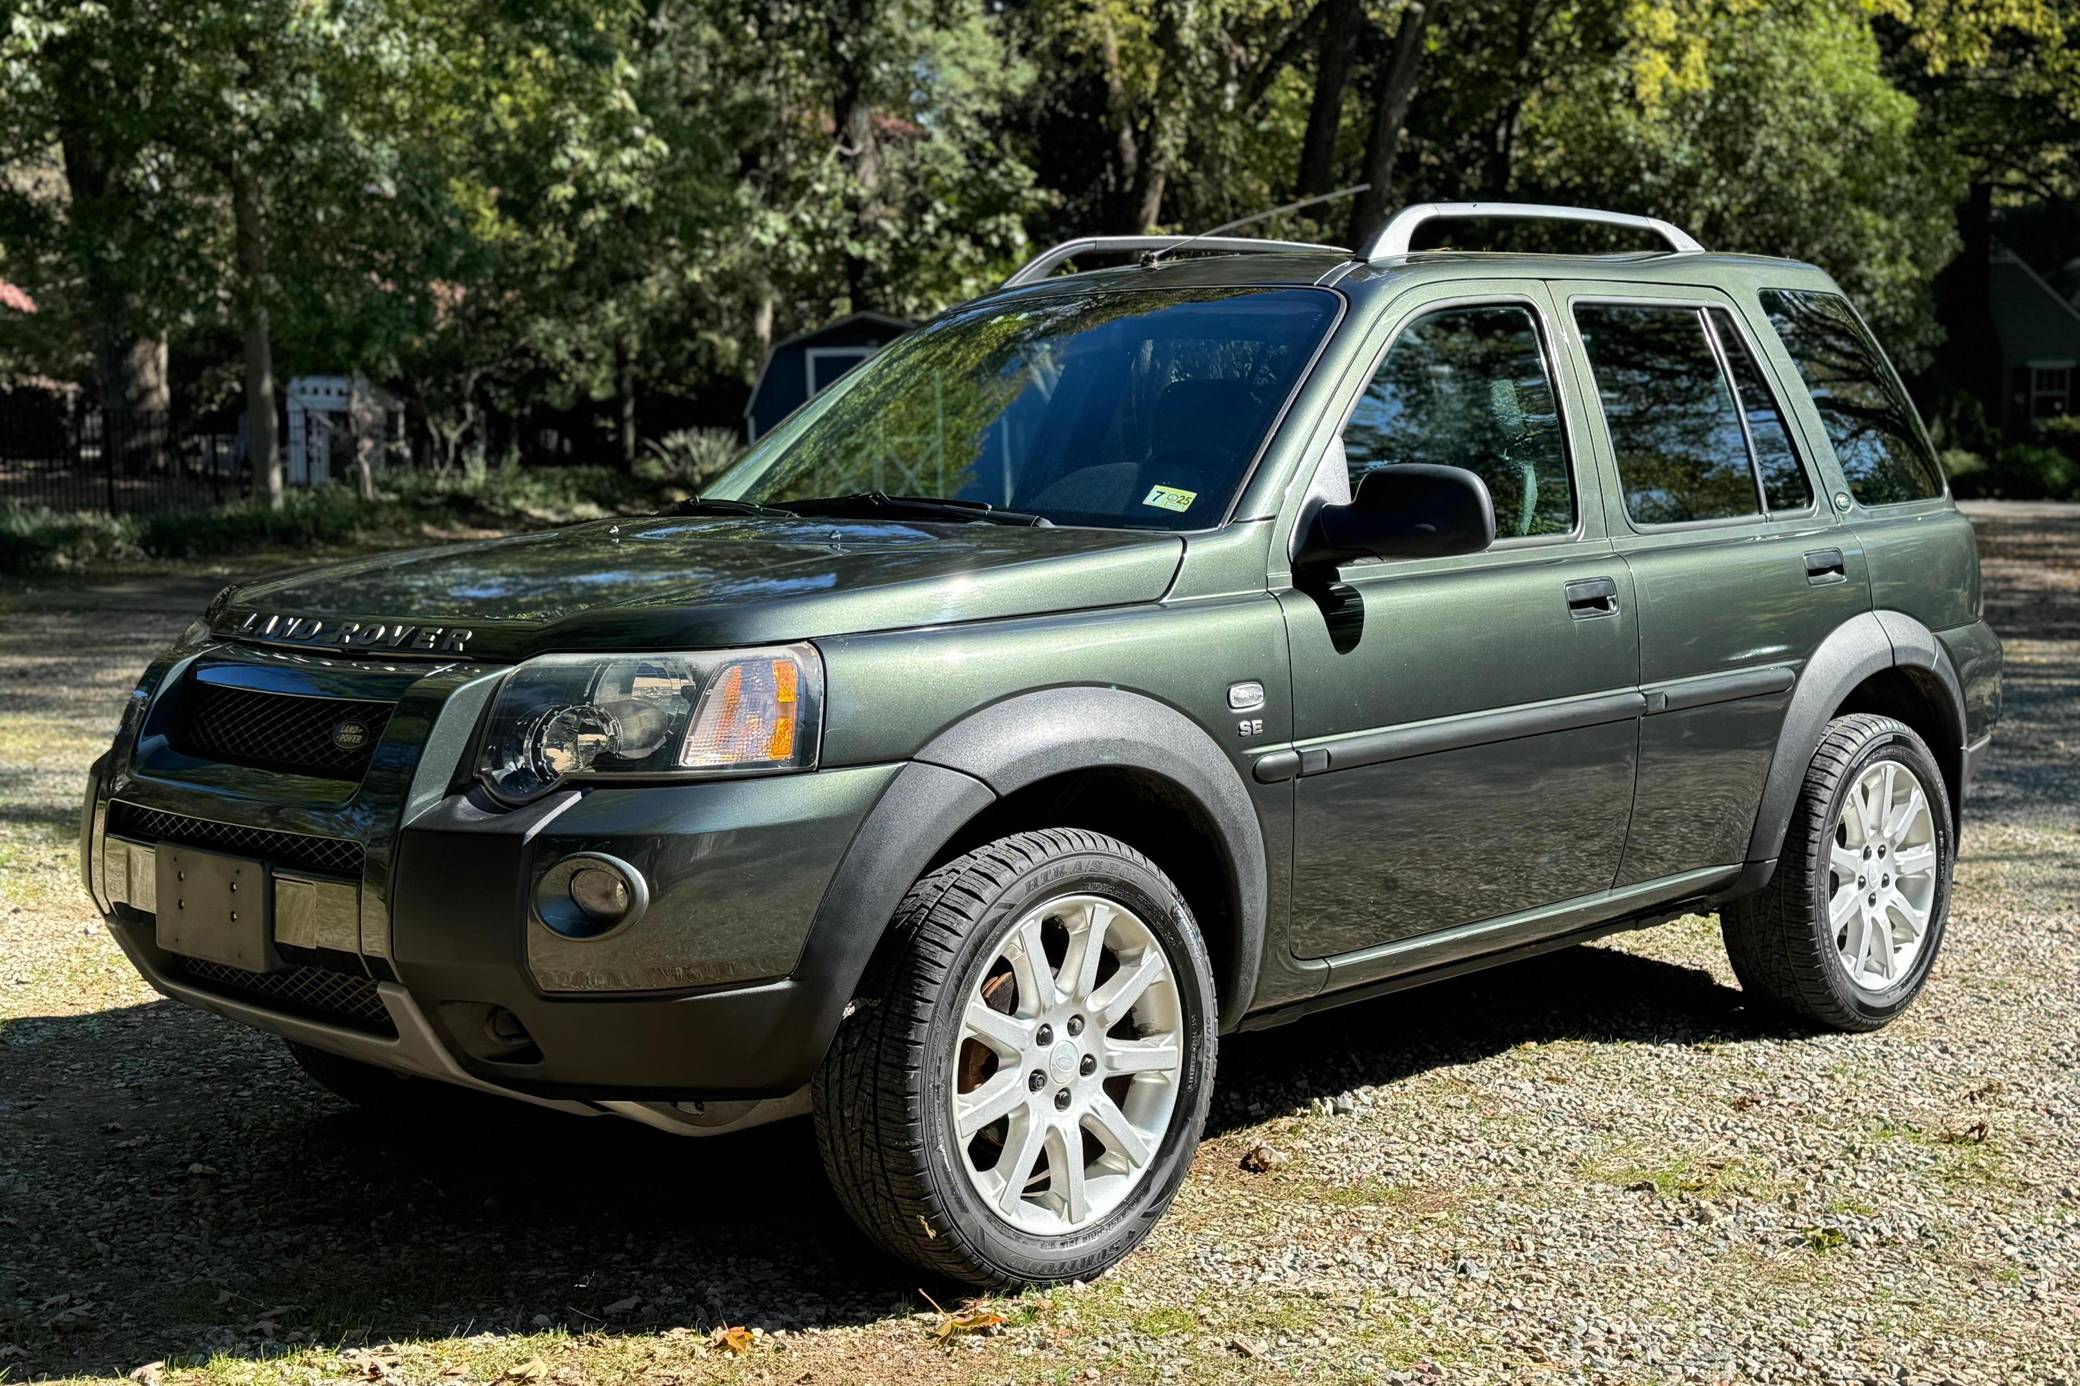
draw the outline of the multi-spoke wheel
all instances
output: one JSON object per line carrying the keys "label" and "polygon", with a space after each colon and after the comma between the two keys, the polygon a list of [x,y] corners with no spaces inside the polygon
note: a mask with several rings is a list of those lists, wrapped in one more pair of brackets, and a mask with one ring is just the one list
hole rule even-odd
{"label": "multi-spoke wheel", "polygon": [[1941,774],[1926,746],[1910,728],[1889,718],[1857,713],[1830,722],[1806,775],[1774,877],[1764,890],[1721,911],[1729,954],[1744,988],[1808,1018],[1841,1029],[1870,1029],[1886,1023],[1916,996],[1931,967],[1943,932],[1952,859],[1952,828]]}
{"label": "multi-spoke wheel", "polygon": [[1006,838],[970,853],[920,881],[908,897],[863,993],[873,999],[849,1017],[815,1086],[819,1137],[833,1184],[861,1227],[895,1253],[956,1280],[997,1285],[1089,1277],[1128,1253],[1146,1234],[1182,1179],[1203,1126],[1212,1068],[1214,1003],[1205,948],[1178,891],[1150,862],[1116,840],[1082,830],[1055,829]]}
{"label": "multi-spoke wheel", "polygon": [[968,992],[953,1056],[956,1082],[949,1099],[964,1170],[975,1189],[1007,1220],[1030,1231],[1053,1235],[1078,1231],[1109,1214],[1146,1175],[1174,1111],[1182,1052],[1182,1015],[1170,961],[1149,927],[1126,905],[1095,895],[1070,895],[1036,906],[1004,930],[994,956]]}

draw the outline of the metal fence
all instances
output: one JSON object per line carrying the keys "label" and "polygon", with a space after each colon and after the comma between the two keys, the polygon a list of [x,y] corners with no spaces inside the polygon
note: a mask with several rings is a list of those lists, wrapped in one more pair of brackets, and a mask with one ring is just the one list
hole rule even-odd
{"label": "metal fence", "polygon": [[251,489],[251,467],[240,435],[161,412],[107,410],[49,394],[0,392],[0,506],[119,514],[206,506],[242,496]]}

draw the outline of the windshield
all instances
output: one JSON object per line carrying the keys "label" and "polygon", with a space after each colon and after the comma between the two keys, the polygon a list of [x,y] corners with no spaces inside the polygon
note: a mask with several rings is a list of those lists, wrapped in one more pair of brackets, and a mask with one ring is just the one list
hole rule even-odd
{"label": "windshield", "polygon": [[765,505],[863,493],[984,503],[1065,524],[1186,530],[1218,524],[1336,312],[1339,300],[1325,290],[1245,289],[1191,291],[1138,291],[1027,299],[954,311],[901,339],[861,367],[792,427],[782,427],[710,494]]}

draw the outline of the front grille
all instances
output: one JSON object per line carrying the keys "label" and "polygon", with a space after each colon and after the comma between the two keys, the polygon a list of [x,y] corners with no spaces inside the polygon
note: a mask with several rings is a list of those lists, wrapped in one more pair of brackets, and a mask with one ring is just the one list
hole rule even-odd
{"label": "front grille", "polygon": [[217,760],[338,779],[358,780],[363,776],[394,707],[392,703],[270,693],[197,682],[191,688],[177,738],[187,752]]}
{"label": "front grille", "polygon": [[205,960],[175,956],[174,965],[183,976],[204,990],[262,1003],[274,1010],[340,1023],[371,1033],[394,1037],[395,1029],[381,1000],[377,982],[365,974],[336,971],[326,967],[297,965],[279,972],[255,973]]}
{"label": "front grille", "polygon": [[255,858],[276,867],[358,878],[364,869],[362,844],[347,840],[228,824],[116,801],[110,805],[106,831],[114,835],[149,842],[165,841]]}

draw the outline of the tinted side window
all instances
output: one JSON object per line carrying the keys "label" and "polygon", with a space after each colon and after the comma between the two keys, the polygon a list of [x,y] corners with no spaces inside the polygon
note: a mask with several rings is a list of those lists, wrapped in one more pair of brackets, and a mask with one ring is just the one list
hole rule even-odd
{"label": "tinted side window", "polygon": [[1818,411],[1853,495],[1862,504],[1875,505],[1930,498],[1943,494],[1940,470],[1927,448],[1904,390],[1846,301],[1837,295],[1810,291],[1763,290],[1760,302],[1797,366]]}
{"label": "tinted side window", "polygon": [[1771,511],[1798,511],[1813,504],[1813,491],[1791,441],[1785,417],[1730,314],[1721,308],[1709,309],[1710,320],[1733,379],[1763,487],[1766,504]]}
{"label": "tinted side window", "polygon": [[1343,437],[1354,490],[1367,470],[1412,461],[1457,466],[1476,472],[1490,489],[1499,538],[1566,533],[1574,527],[1575,500],[1554,388],[1534,313],[1524,306],[1501,304],[1437,310],[1404,326],[1357,406]]}
{"label": "tinted side window", "polygon": [[1626,304],[1579,304],[1574,313],[1596,381],[1629,515],[1638,524],[1666,524],[1757,514],[1758,500],[1740,413],[1712,349],[1700,310],[1694,307]]}

